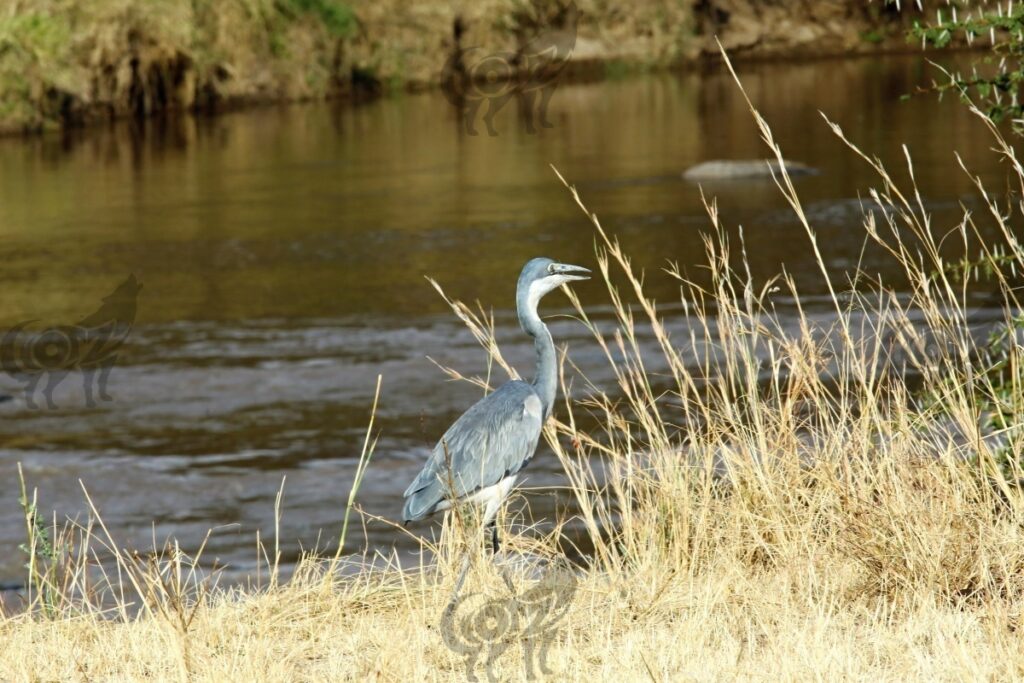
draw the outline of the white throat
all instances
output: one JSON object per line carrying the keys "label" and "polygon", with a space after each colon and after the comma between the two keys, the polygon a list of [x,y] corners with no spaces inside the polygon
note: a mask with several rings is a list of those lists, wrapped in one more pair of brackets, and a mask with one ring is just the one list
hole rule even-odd
{"label": "white throat", "polygon": [[541,298],[552,291],[560,285],[564,280],[557,276],[553,276],[534,281],[529,286],[527,298],[528,307],[532,312],[536,313]]}

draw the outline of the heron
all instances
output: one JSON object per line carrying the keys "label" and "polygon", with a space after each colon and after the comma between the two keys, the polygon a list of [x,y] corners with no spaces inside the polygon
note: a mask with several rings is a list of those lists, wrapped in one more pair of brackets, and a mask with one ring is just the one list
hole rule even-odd
{"label": "heron", "polygon": [[[533,458],[544,424],[553,412],[558,382],[556,353],[551,334],[538,314],[538,305],[542,297],[568,282],[589,279],[590,269],[556,262],[549,258],[538,257],[526,263],[518,279],[516,291],[516,307],[521,328],[533,338],[537,359],[533,381],[510,380],[474,404],[451,425],[434,448],[423,469],[404,492],[403,520],[407,524],[465,502],[482,507],[481,530],[490,530],[492,552],[497,555],[500,545],[495,516],[512,489],[520,472]],[[453,604],[465,579],[470,560],[468,548],[451,598]]]}

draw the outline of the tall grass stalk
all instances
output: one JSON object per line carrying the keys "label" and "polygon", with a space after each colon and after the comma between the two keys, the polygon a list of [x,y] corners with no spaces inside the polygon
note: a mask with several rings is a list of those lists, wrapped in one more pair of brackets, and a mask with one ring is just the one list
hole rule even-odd
{"label": "tall grass stalk", "polygon": [[343,520],[341,533],[338,542],[338,547],[332,562],[331,571],[335,568],[343,553],[347,536],[350,515],[355,505],[355,500],[371,458],[376,447],[377,440],[372,433],[376,415],[383,375],[378,375],[372,407],[366,433],[347,501]]}

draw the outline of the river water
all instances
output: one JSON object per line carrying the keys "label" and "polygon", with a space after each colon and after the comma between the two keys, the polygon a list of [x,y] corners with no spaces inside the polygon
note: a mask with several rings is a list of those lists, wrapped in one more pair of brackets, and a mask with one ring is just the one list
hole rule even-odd
{"label": "river water", "polygon": [[[698,187],[681,179],[682,170],[705,159],[763,157],[766,152],[734,83],[722,72],[650,75],[560,87],[551,101],[551,129],[528,135],[512,103],[496,117],[497,137],[466,135],[449,103],[439,94],[402,95],[357,105],[270,108],[207,119],[183,118],[0,143],[0,330],[34,319],[31,329],[83,320],[131,273],[141,282],[135,326],[120,352],[108,386],[113,400],[87,407],[80,374],[71,373],[54,391],[55,409],[30,409],[13,378],[0,376],[0,391],[13,395],[0,412],[0,585],[17,585],[22,579],[24,523],[18,502],[16,465],[21,462],[44,515],[86,519],[83,483],[119,544],[143,549],[172,536],[191,552],[214,527],[207,554],[240,576],[256,567],[256,535],[273,536],[275,498],[285,476],[280,538],[285,563],[317,544],[328,549],[337,537],[379,374],[383,375],[376,451],[359,499],[371,514],[397,520],[403,491],[446,426],[480,394],[471,385],[448,382],[427,356],[470,375],[486,372],[485,355],[423,277],[435,277],[451,295],[491,307],[508,357],[529,376],[533,349],[517,327],[513,309],[515,280],[522,263],[537,254],[593,267],[593,230],[548,166],[556,165],[647,273],[651,294],[668,303],[679,291],[659,270],[670,259],[697,274],[707,222]],[[993,188],[1005,187],[1005,175],[982,125],[961,106],[924,96],[901,103],[900,96],[937,75],[922,58],[907,56],[741,67],[749,95],[769,121],[787,157],[822,170],[797,183],[829,268],[838,274],[857,263],[898,283],[885,255],[864,247],[859,200],[877,182],[867,165],[842,147],[823,122],[819,109],[905,179],[901,143],[910,149],[925,204],[941,230],[954,225],[959,203],[977,203],[970,181],[956,166],[953,149]],[[761,282],[785,268],[796,277],[809,312],[827,315],[824,287],[802,229],[770,181],[710,185],[728,225],[742,224],[754,277]],[[577,322],[553,317],[553,336],[597,383],[608,380],[600,354]],[[534,518],[550,517],[554,504],[545,489],[561,482],[557,463],[543,444],[526,477]],[[409,552],[416,544],[383,522],[368,520],[364,545],[371,550]],[[607,295],[593,282],[574,287],[597,320],[608,319]],[[544,301],[545,314],[566,313],[566,300],[558,292]],[[353,550],[364,547],[363,524],[353,521]],[[429,535],[435,526],[419,523],[411,531]]]}

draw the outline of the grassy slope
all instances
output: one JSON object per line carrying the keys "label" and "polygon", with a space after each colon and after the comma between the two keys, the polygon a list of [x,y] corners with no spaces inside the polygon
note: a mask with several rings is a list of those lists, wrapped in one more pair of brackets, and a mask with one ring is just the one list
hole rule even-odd
{"label": "grassy slope", "polygon": [[347,6],[334,0],[22,0],[14,0],[0,10],[0,129],[31,129],[94,116],[199,106],[250,99],[282,99],[322,96],[330,90],[339,65],[338,45],[356,31],[355,19]]}
{"label": "grassy slope", "polygon": [[[436,83],[454,46],[453,27],[458,19],[465,28],[461,46],[504,51],[515,50],[519,39],[547,31],[569,0],[462,0],[454,2],[391,0],[8,0],[0,5],[0,131],[30,130],[131,113],[224,106],[242,102],[321,98],[348,91],[356,77],[389,87],[420,87]],[[712,36],[719,35],[728,47],[785,53],[803,49],[837,51],[874,48],[859,36],[889,21],[875,9],[850,0],[830,0],[815,4],[811,15],[799,0],[762,5],[749,1],[699,4],[689,0],[642,0],[624,5],[597,0],[575,0],[582,14],[574,60],[614,73],[639,67],[672,64],[695,58],[703,50],[714,49]],[[732,8],[727,12],[716,11],[717,3]]]}
{"label": "grassy slope", "polygon": [[[350,86],[353,66],[368,77],[392,86],[435,83],[452,48],[452,27],[457,15],[468,26],[464,44],[499,50],[513,47],[517,33],[542,31],[557,0],[483,0],[466,3],[411,3],[397,0],[16,0],[0,10],[0,129],[31,129],[94,116],[219,104],[245,100],[273,100],[326,97]],[[583,0],[584,9],[593,12],[590,22],[622,49],[611,56],[626,56],[649,63],[679,58],[682,41],[693,31],[687,4],[660,0],[645,0],[628,12],[616,13]]]}

